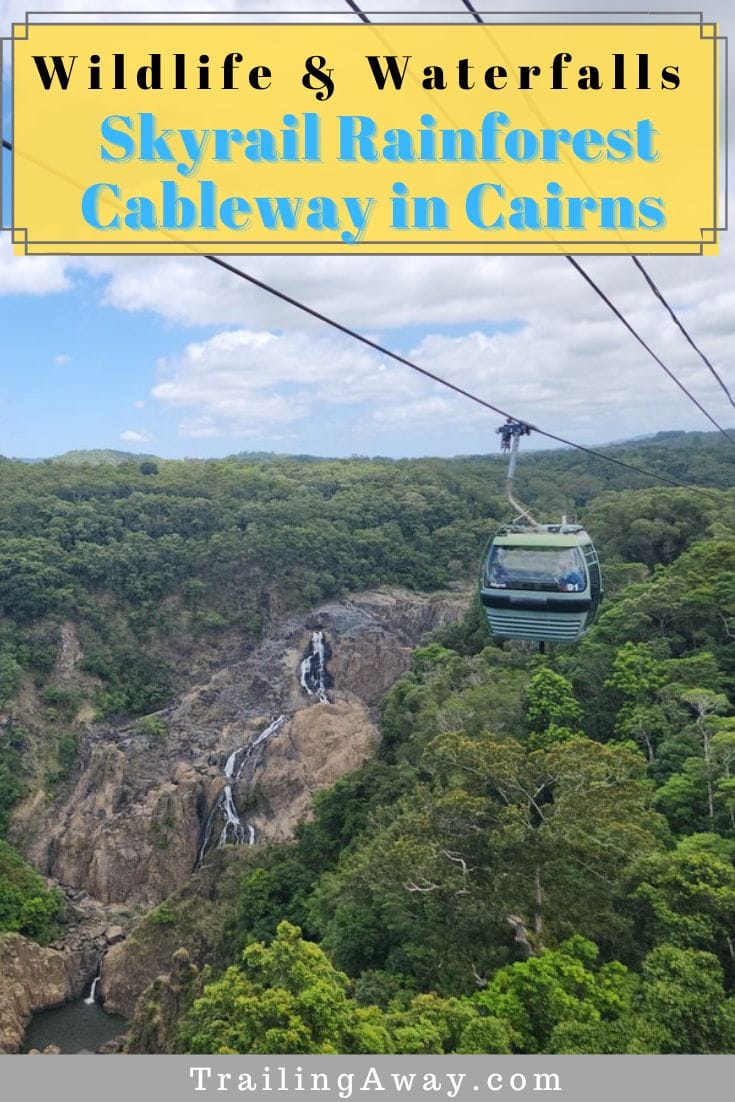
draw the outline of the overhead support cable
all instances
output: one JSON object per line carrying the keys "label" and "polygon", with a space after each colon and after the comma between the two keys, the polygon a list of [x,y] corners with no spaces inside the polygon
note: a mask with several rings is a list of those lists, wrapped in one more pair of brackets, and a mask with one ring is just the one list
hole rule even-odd
{"label": "overhead support cable", "polygon": [[566,256],[567,260],[590,286],[637,341],[662,369],[666,374],[732,446],[735,446],[735,440],[717,421],[665,363],[653,350],[608,296],[574,257]]}
{"label": "overhead support cable", "polygon": [[665,308],[690,345],[706,365],[727,397],[731,405],[735,408],[735,400],[729,389],[720,375],[704,352],[697,345],[646,269],[637,257],[632,256],[633,262],[642,274],[653,292]]}
{"label": "overhead support cable", "polygon": [[545,430],[507,411],[433,372],[361,333],[233,265],[233,263],[209,254],[207,260],[310,316],[381,354],[405,366],[436,383],[496,414],[527,424],[538,434],[553,441],[646,477],[680,488],[695,489],[714,498],[716,492],[696,488],[680,481],[629,463]]}

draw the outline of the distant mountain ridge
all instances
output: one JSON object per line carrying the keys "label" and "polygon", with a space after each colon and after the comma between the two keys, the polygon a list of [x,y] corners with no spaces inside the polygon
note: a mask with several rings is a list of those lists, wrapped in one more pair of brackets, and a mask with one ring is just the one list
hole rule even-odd
{"label": "distant mountain ridge", "polygon": [[91,464],[104,465],[118,465],[129,462],[137,463],[149,460],[155,461],[160,458],[150,453],[135,453],[113,449],[73,449],[56,456],[31,458],[17,457],[16,461],[32,464],[46,463],[77,465]]}
{"label": "distant mountain ridge", "polygon": [[[47,462],[55,464],[82,465],[86,464],[115,466],[127,463],[138,463],[146,461],[167,462],[190,462],[192,457],[180,457],[171,459],[151,453],[137,453],[115,449],[73,449],[55,456],[30,458],[12,457],[13,461],[34,464]],[[652,446],[663,443],[684,446],[699,446],[709,443],[721,443],[721,438],[718,433],[705,431],[672,429],[587,446],[593,447],[597,450],[604,448],[622,449],[631,447]],[[353,456],[349,457],[318,456],[305,453],[284,453],[261,451],[242,451],[222,457],[210,457],[198,458],[196,462],[205,462],[230,459],[258,462],[287,459],[296,462],[311,463],[334,458],[348,458],[387,462],[401,462],[408,458],[433,458],[429,456],[421,457]],[[469,455],[441,458],[476,459],[487,452]],[[725,430],[735,435],[735,426]],[[558,448],[548,448],[549,452],[563,450]]]}

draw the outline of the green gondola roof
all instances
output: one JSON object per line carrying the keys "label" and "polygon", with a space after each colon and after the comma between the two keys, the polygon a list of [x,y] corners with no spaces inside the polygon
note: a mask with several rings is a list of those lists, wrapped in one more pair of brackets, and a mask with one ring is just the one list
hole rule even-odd
{"label": "green gondola roof", "polygon": [[492,541],[493,546],[531,547],[554,547],[558,548],[583,546],[592,542],[586,531],[582,530],[574,533],[563,533],[535,532],[531,531],[502,534],[497,534]]}

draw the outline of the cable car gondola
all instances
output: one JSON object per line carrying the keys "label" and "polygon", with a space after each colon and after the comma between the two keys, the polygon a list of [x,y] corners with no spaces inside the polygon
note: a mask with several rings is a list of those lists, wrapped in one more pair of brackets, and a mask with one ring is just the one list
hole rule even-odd
{"label": "cable car gondola", "polygon": [[600,567],[592,541],[583,526],[570,524],[527,526],[511,524],[501,527],[492,540],[484,558],[480,583],[480,594],[491,632],[500,638],[571,643],[582,637],[593,623],[602,594]]}
{"label": "cable car gondola", "polygon": [[521,512],[514,522],[502,526],[491,540],[483,557],[480,578],[480,597],[491,633],[498,638],[546,642],[573,643],[582,637],[592,625],[602,597],[602,581],[598,557],[591,539],[583,526],[564,522],[557,524],[540,524],[513,499],[512,488],[519,437],[528,433],[530,427],[509,419],[501,429],[503,450],[511,450],[507,494],[510,503]]}

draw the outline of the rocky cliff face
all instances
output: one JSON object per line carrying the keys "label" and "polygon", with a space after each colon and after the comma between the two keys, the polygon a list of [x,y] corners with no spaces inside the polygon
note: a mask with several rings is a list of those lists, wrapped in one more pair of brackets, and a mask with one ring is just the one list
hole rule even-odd
{"label": "rocky cliff face", "polygon": [[258,839],[279,842],[291,840],[297,823],[309,814],[313,794],[320,789],[331,785],[343,775],[357,769],[377,748],[378,732],[364,703],[348,694],[331,704],[319,703],[310,708],[298,711],[270,746],[260,768],[255,772],[251,789],[253,805],[247,817]]}
{"label": "rocky cliff face", "polygon": [[[243,779],[233,778],[232,793],[256,839],[287,840],[297,820],[308,813],[313,793],[354,769],[375,750],[377,731],[371,709],[390,686],[408,667],[411,650],[428,630],[462,615],[467,599],[464,593],[423,595],[395,590],[362,594],[323,605],[306,616],[293,617],[272,628],[268,637],[156,715],[155,725],[90,726],[83,737],[79,764],[68,790],[51,803],[40,792],[20,806],[14,817],[12,840],[40,870],[68,888],[81,889],[104,904],[156,905],[185,882],[197,863],[207,816],[225,786],[224,766],[232,751],[251,745],[278,715],[285,721],[249,761]],[[330,653],[331,703],[320,703],[301,688],[298,669],[315,627],[323,630]]]}
{"label": "rocky cliff face", "polygon": [[17,1052],[21,1047],[27,1022],[35,1011],[51,1008],[80,997],[89,991],[93,978],[99,975],[101,961],[109,949],[125,937],[125,933],[134,923],[135,917],[127,908],[118,906],[105,908],[83,892],[67,892],[66,923],[63,938],[46,948],[16,933],[0,934],[0,1054]]}
{"label": "rocky cliff face", "polygon": [[79,938],[79,927],[75,925],[68,944],[61,947],[43,947],[17,934],[0,934],[0,1054],[14,1053],[20,1049],[28,1020],[35,1011],[63,1004],[70,999],[79,997],[96,971],[103,951],[104,937],[103,924],[97,929],[87,929],[85,938]]}
{"label": "rocky cliff face", "polygon": [[68,955],[56,950],[41,947],[17,934],[0,935],[0,1035],[0,1054],[15,1053],[20,1047],[28,1019],[35,1010],[64,1003],[72,995],[73,981]]}
{"label": "rocky cliff face", "polygon": [[197,970],[192,964],[187,950],[180,946],[171,957],[170,972],[158,976],[147,988],[145,1000],[140,1000],[135,1009],[125,1051],[138,1054],[157,1054],[176,1053],[177,1025],[196,991]]}

